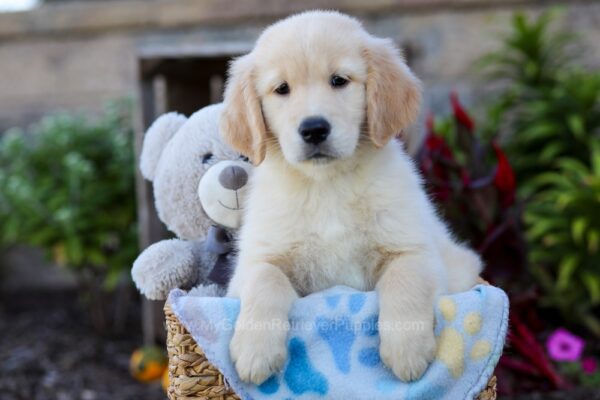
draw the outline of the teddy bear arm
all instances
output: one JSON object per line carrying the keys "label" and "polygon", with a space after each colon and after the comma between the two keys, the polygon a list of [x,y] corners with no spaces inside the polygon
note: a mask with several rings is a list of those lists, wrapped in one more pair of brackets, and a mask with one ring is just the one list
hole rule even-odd
{"label": "teddy bear arm", "polygon": [[142,252],[134,262],[132,270],[133,281],[143,295],[152,300],[164,300],[172,289],[179,288],[190,288],[199,282],[201,270],[198,266],[199,261],[197,251],[202,242],[188,241],[177,239],[170,239],[155,243]]}

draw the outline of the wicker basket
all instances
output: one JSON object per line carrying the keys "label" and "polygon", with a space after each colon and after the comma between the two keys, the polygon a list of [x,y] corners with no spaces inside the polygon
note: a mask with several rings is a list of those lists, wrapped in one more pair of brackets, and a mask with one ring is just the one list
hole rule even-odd
{"label": "wicker basket", "polygon": [[[240,399],[228,385],[223,376],[206,358],[202,350],[197,344],[190,334],[182,325],[172,311],[170,305],[166,302],[165,307],[167,334],[167,345],[169,360],[169,381],[168,396],[170,400],[193,400],[197,399],[216,400],[236,400]],[[478,396],[478,400],[496,400],[496,377],[492,376],[486,387]]]}

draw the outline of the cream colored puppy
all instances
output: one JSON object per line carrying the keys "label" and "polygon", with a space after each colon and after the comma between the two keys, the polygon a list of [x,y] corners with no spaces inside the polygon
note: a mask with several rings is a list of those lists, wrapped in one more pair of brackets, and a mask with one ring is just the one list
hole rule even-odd
{"label": "cream colored puppy", "polygon": [[334,12],[315,11],[292,16],[269,27],[259,38],[253,51],[233,62],[225,95],[225,107],[221,121],[221,130],[234,148],[250,157],[258,167],[253,175],[239,245],[239,260],[229,288],[229,295],[241,298],[241,309],[230,348],[231,355],[241,379],[259,384],[283,366],[287,356],[288,313],[295,298],[336,285],[345,285],[361,290],[377,290],[380,298],[380,354],[383,361],[400,378],[407,381],[420,378],[434,356],[436,346],[433,329],[435,298],[441,294],[465,290],[474,285],[481,269],[481,261],[473,252],[455,242],[424,192],[418,172],[398,141],[391,139],[415,121],[420,110],[421,86],[391,42],[369,35],[356,19]]}

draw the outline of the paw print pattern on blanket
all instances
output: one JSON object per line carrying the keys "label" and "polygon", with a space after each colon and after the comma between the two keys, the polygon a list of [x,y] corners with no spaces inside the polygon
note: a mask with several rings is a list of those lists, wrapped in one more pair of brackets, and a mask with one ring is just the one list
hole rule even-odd
{"label": "paw print pattern on blanket", "polygon": [[318,371],[313,367],[309,359],[305,343],[300,338],[292,338],[289,343],[289,353],[290,361],[284,373],[284,378],[288,386],[292,391],[296,395],[308,392],[313,392],[324,395],[328,392],[328,383],[326,378]]}
{"label": "paw print pattern on blanket", "polygon": [[[358,336],[375,337],[378,335],[378,314],[373,314],[365,318],[358,326],[346,317],[330,319],[325,316],[318,316],[316,319],[316,325],[320,336],[328,345],[336,365],[340,372],[347,374],[351,371],[351,361],[352,347]],[[379,346],[369,346],[358,350],[357,357],[357,361],[364,366],[370,368],[380,367],[382,364],[379,354]],[[350,314],[355,315],[361,311],[366,301],[366,296],[362,293],[357,293],[349,296],[347,302],[347,309]],[[341,297],[338,295],[326,297],[326,304],[330,310],[335,311],[340,305]]]}
{"label": "paw print pattern on blanket", "polygon": [[[319,316],[315,319],[318,332],[321,337],[329,346],[336,365],[341,372],[345,374],[349,373],[351,368],[351,361],[350,357],[352,346],[356,338],[357,333],[362,333],[368,336],[373,336],[377,334],[376,321],[377,323],[377,315],[369,318],[362,324],[358,332],[354,323],[347,317],[343,317],[334,319],[330,319],[325,316]],[[374,348],[368,348],[360,350],[358,358],[363,365],[374,367],[380,363],[378,349]],[[347,305],[349,313],[355,316],[364,306],[366,299],[365,293],[356,293],[349,296]],[[326,304],[330,310],[335,310],[339,305],[341,297],[337,295],[325,297]]]}
{"label": "paw print pattern on blanket", "polygon": [[336,366],[342,372],[347,374],[350,370],[350,351],[354,342],[356,335],[353,329],[353,325],[350,319],[346,317],[342,317],[337,319],[328,319],[324,317],[318,317],[316,320],[317,328],[320,336],[330,347]]}
{"label": "paw print pattern on blanket", "polygon": [[[309,392],[325,395],[328,391],[328,380],[312,366],[305,344],[301,339],[294,337],[289,341],[289,362],[285,369],[283,376],[286,385],[294,394],[299,395]],[[324,315],[315,317],[315,322],[318,334],[330,348],[333,359],[338,370],[346,374],[350,372],[351,365],[350,354],[357,335],[357,329],[349,317],[328,318]],[[378,352],[377,348],[365,348],[359,354],[359,362],[365,365],[374,367],[380,363]],[[348,297],[347,306],[350,314],[355,315],[363,308],[366,298],[365,293],[356,293]],[[258,387],[263,394],[274,394],[279,391],[280,383],[275,375]],[[361,327],[360,333],[370,336],[376,335],[376,316],[367,319]],[[326,307],[331,310],[336,310],[340,304],[342,295],[325,296]]]}
{"label": "paw print pattern on blanket", "polygon": [[[295,395],[299,395],[310,392],[325,395],[328,391],[328,382],[324,375],[314,368],[309,358],[305,343],[300,338],[294,337],[289,341],[288,347],[289,353],[289,361],[284,371],[283,378],[288,387]],[[274,375],[258,387],[262,393],[271,395],[277,393],[280,387],[279,379]]]}
{"label": "paw print pattern on blanket", "polygon": [[[436,358],[446,366],[455,379],[460,378],[464,371],[466,350],[466,335],[473,337],[477,336],[481,330],[482,322],[481,316],[478,312],[472,311],[465,314],[462,318],[462,327],[460,321],[456,321],[458,312],[456,302],[448,297],[441,297],[438,303],[439,310],[443,318],[450,324],[441,331],[437,339],[437,354]],[[491,352],[491,345],[487,340],[479,339],[474,342],[469,351],[469,356],[471,360],[476,361],[483,359]],[[464,334],[460,332],[464,330]]]}

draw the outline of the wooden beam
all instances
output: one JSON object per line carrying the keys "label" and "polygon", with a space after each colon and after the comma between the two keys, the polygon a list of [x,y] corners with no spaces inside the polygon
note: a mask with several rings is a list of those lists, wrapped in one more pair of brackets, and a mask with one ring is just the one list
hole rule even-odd
{"label": "wooden beam", "polygon": [[[164,104],[158,104],[161,98],[164,103],[164,95],[156,91],[157,82],[156,77],[142,75],[140,66],[140,77],[139,98],[137,102],[138,107],[136,113],[135,123],[136,181],[138,224],[138,241],[140,250],[144,250],[150,245],[164,238],[166,231],[163,225],[157,216],[151,183],[145,180],[139,170],[139,161],[145,132],[156,117],[157,112],[164,110]],[[163,340],[166,336],[163,328],[164,319],[162,309],[164,302],[152,301],[142,298],[142,325],[144,345],[154,344],[157,339]]]}

